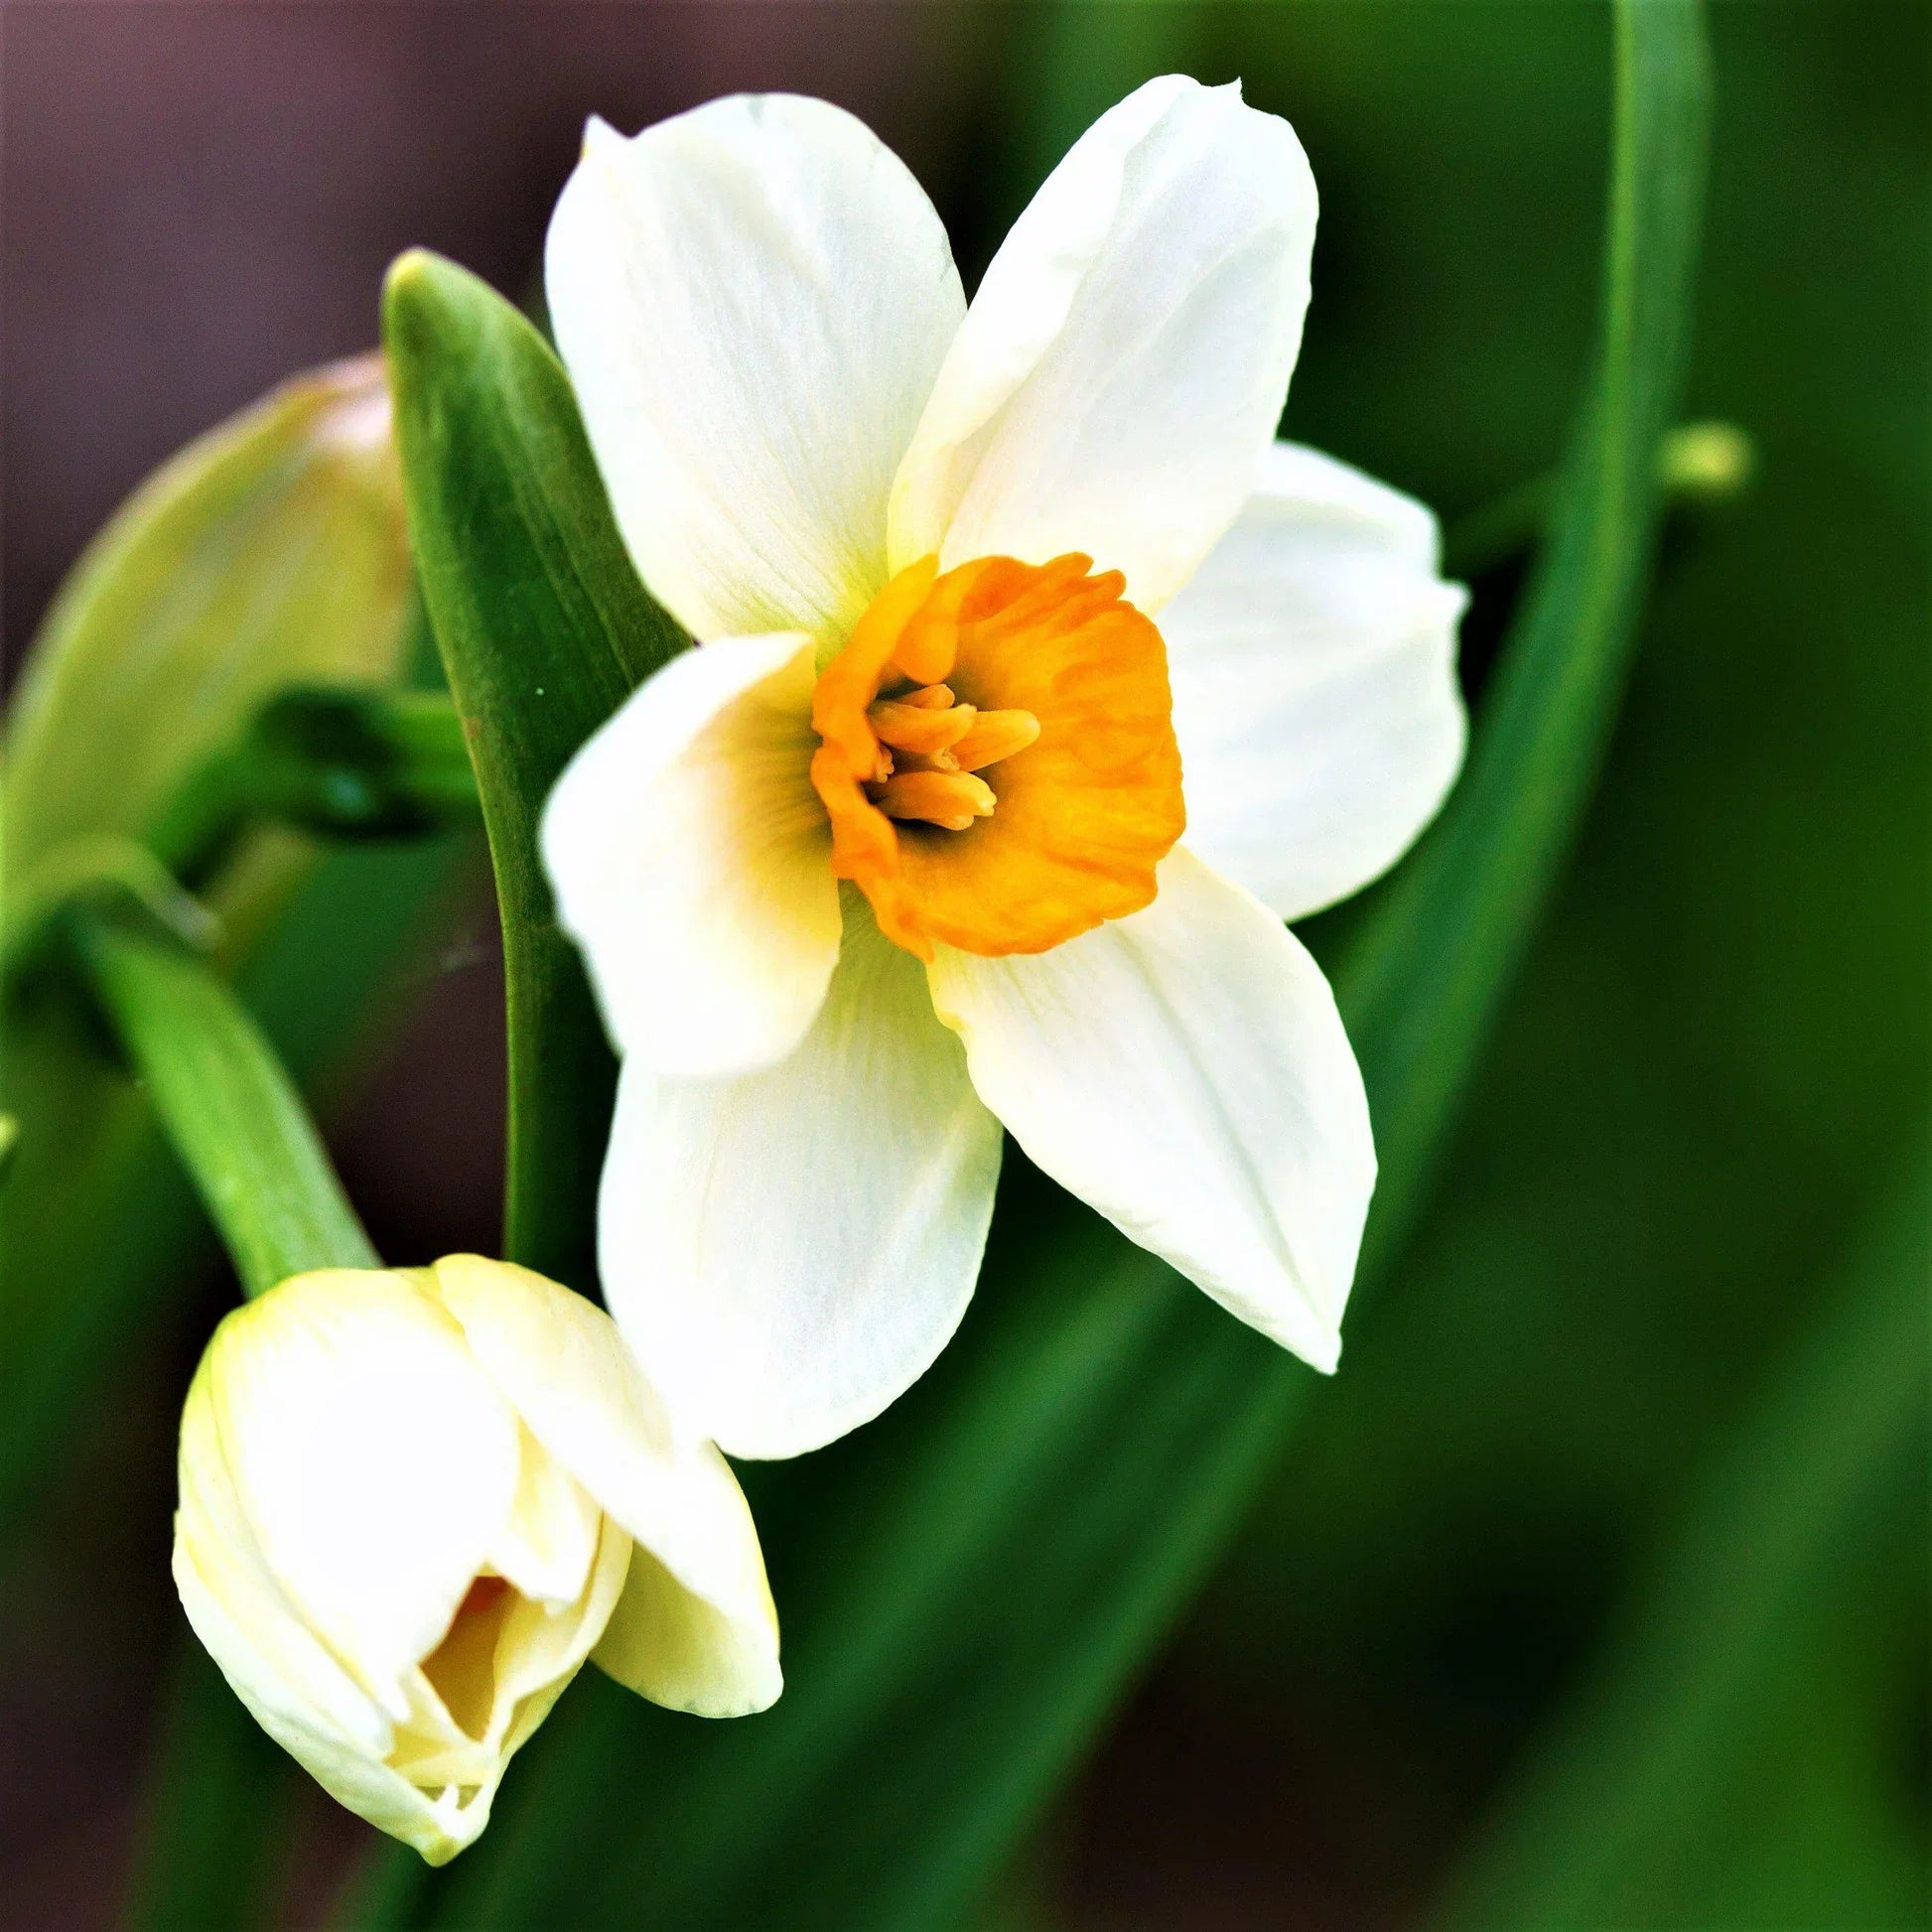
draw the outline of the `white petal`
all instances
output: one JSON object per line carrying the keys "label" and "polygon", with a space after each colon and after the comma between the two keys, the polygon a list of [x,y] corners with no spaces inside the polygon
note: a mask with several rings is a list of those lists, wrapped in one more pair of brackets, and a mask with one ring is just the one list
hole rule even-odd
{"label": "white petal", "polygon": [[861,897],[848,892],[845,948],[823,1010],[796,1052],[773,1068],[730,1083],[665,1082],[632,1061],[622,1071],[600,1204],[600,1257],[608,1301],[647,1372],[680,1418],[736,1454],[783,1457],[817,1448],[871,1419],[920,1376],[955,1329],[973,1291],[1002,1151],[998,1125],[971,1092],[958,1042],[935,1021],[918,962],[880,936]]}
{"label": "white petal", "polygon": [[180,1458],[180,1506],[177,1512],[172,1567],[180,1597],[194,1631],[255,1720],[344,1805],[441,1863],[481,1829],[488,1814],[487,1800],[458,1821],[385,1762],[396,1742],[396,1725],[303,1619],[268,1568],[234,1488],[222,1450],[205,1360],[184,1410]]}
{"label": "white petal", "polygon": [[203,1628],[203,1608],[184,1591],[184,1603],[201,1639],[232,1682],[257,1682],[262,1698],[284,1712],[290,1724],[324,1734],[333,1745],[380,1758],[392,1742],[392,1722],[305,1624],[267,1567],[245,1518],[241,1515],[217,1452],[209,1455],[205,1405],[198,1425],[193,1398],[184,1427],[184,1457],[192,1454],[198,1466],[193,1473],[184,1465],[181,1500],[175,1523],[175,1569],[193,1568],[195,1587],[213,1601],[221,1613],[212,1634]]}
{"label": "white petal", "polygon": [[1456,628],[1467,594],[1439,577],[1436,519],[1424,505],[1315,451],[1276,443],[1264,464],[1261,484],[1228,534],[1162,616],[1185,784],[1188,847],[1291,920],[1345,897],[1394,865],[1437,811],[1460,764],[1467,727],[1455,673]]}
{"label": "white petal", "polygon": [[520,1595],[559,1612],[581,1597],[598,1554],[602,1520],[599,1504],[526,1427],[519,1427],[519,1479],[512,1508],[487,1552],[486,1566],[513,1586]]}
{"label": "white petal", "polygon": [[769,1708],[782,1691],[775,1612],[767,1602],[763,1619],[730,1616],[709,1599],[685,1587],[646,1548],[635,1544],[622,1591],[593,1654],[598,1665],[617,1681],[661,1706],[703,1717],[728,1718],[750,1715]]}
{"label": "white petal", "polygon": [[893,489],[894,568],[935,549],[948,566],[984,554],[1008,554],[1035,563],[1075,550],[1126,573],[1128,599],[1152,613],[1180,587],[1240,510],[1280,416],[1306,312],[1317,198],[1305,154],[1288,122],[1244,106],[1237,83],[1211,89],[1175,74],[1148,82],[1089,127],[1033,200],[990,266],[940,374]]}
{"label": "white petal", "polygon": [[660,1659],[640,1654],[625,1681],[660,1701],[693,1709],[685,1690],[695,1676],[712,1702],[734,1713],[765,1708],[778,1694],[777,1629],[756,1531],[736,1479],[715,1448],[677,1432],[608,1314],[585,1299],[521,1268],[473,1256],[454,1256],[435,1264],[440,1291],[481,1361],[534,1435],[637,1544],[620,1612],[620,1643],[631,1624],[621,1606],[652,1587],[680,1631],[701,1630],[712,1647],[700,1656],[686,1648]]}
{"label": "white petal", "polygon": [[550,1627],[542,1641],[531,1635],[506,1662],[506,1688],[518,1701],[502,1744],[505,1756],[520,1747],[536,1729],[607,1629],[623,1591],[634,1549],[629,1538],[610,1516],[603,1519],[597,1558],[583,1597],[567,1615],[548,1619]]}
{"label": "white petal", "polygon": [[823,998],[839,949],[840,916],[826,814],[810,783],[812,644],[794,634],[724,639],[681,654],[645,683],[578,752],[555,786],[543,814],[539,839],[563,925],[582,945],[611,1035],[621,1050],[676,1077],[723,1077],[781,1058],[804,1033]]}
{"label": "white petal", "polygon": [[[304,1674],[292,1668],[288,1647],[262,1648],[263,1625],[244,1621],[220,1587],[210,1582],[195,1552],[178,1533],[172,1566],[180,1597],[197,1636],[217,1663],[231,1688],[262,1727],[347,1809],[417,1850],[432,1864],[442,1864],[475,1840],[486,1824],[501,1762],[483,1787],[466,1794],[448,1790],[435,1801],[382,1759],[387,1740],[377,1744],[333,1721],[331,1712],[303,1701]],[[313,1675],[335,1667],[316,1639],[304,1633]]]}
{"label": "white petal", "polygon": [[202,1400],[238,1505],[280,1589],[376,1700],[402,1718],[398,1680],[437,1645],[511,1508],[517,1477],[517,1419],[473,1358],[455,1321],[410,1280],[390,1272],[332,1270],[296,1277],[227,1316],[215,1331],[190,1402]]}
{"label": "white petal", "polygon": [[1262,904],[1179,849],[1163,863],[1154,904],[1039,955],[987,960],[941,947],[930,971],[936,1008],[963,1035],[974,1085],[1036,1165],[1252,1325],[1325,1371],[1333,1368],[1375,1167],[1362,1080],[1325,981],[1307,951]]}
{"label": "white petal", "polygon": [[594,1559],[573,1601],[536,1603],[512,1588],[479,1609],[459,1613],[447,1638],[411,1679],[412,1721],[399,1731],[389,1762],[418,1787],[434,1792],[446,1786],[492,1785],[501,1777],[502,1762],[532,1734],[599,1641],[622,1588],[631,1551],[630,1538],[610,1519],[597,1514]]}
{"label": "white petal", "polygon": [[595,119],[551,222],[545,267],[551,318],[621,528],[639,571],[655,594],[698,638],[791,628],[842,635],[886,580],[886,508],[894,475],[965,306],[942,223],[911,174],[859,120],[824,101],[770,94],[720,99],[623,139]]}

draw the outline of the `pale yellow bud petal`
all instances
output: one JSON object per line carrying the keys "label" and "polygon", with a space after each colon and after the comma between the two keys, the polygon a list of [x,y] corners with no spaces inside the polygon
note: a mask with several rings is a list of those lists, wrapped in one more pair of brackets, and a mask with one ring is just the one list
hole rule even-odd
{"label": "pale yellow bud petal", "polygon": [[[327,1271],[293,1279],[226,1318],[208,1347],[184,1411],[174,1571],[189,1620],[254,1717],[345,1806],[441,1863],[481,1833],[505,1766],[606,1633],[622,1599],[656,1606],[622,1618],[625,1679],[664,1702],[721,1715],[761,1707],[777,1694],[776,1634],[755,1536],[737,1484],[715,1449],[678,1439],[602,1310],[522,1269],[462,1257],[430,1271]],[[522,1343],[532,1358],[505,1364],[502,1349]],[[665,1553],[633,1557],[633,1535]]]}
{"label": "pale yellow bud petal", "polygon": [[686,1587],[641,1546],[634,1549],[628,1578],[592,1659],[614,1679],[657,1704],[703,1717],[726,1718],[749,1715],[769,1708],[782,1691],[776,1618],[767,1593],[759,1610],[727,1612]]}
{"label": "pale yellow bud petal", "polygon": [[598,1504],[527,1429],[519,1423],[520,1468],[514,1502],[487,1554],[487,1568],[513,1585],[521,1594],[560,1609],[574,1601],[582,1592],[596,1557],[602,1514]]}
{"label": "pale yellow bud petal", "polygon": [[298,1625],[279,1626],[271,1619],[243,1619],[217,1586],[205,1579],[178,1531],[174,1563],[175,1582],[192,1626],[255,1721],[346,1808],[417,1850],[429,1863],[440,1865],[473,1841],[486,1823],[493,1787],[463,1804],[461,1792],[450,1791],[441,1803],[387,1762],[391,1731],[386,1719],[365,1702],[364,1712],[383,1727],[379,1742],[335,1723],[327,1710],[305,1703],[303,1694],[328,1667],[326,1651]]}
{"label": "pale yellow bud petal", "polygon": [[518,1422],[435,1298],[398,1272],[339,1270],[298,1276],[225,1317],[210,1344],[205,1374],[224,1456],[241,1505],[271,1570],[292,1601],[374,1698],[399,1718],[398,1679],[436,1645],[511,1509],[518,1475]]}
{"label": "pale yellow bud petal", "polygon": [[[734,1475],[714,1447],[680,1434],[605,1313],[589,1302],[529,1272],[472,1256],[455,1256],[435,1265],[441,1293],[476,1352],[531,1431],[639,1547],[618,1615],[628,1625],[642,1598],[652,1603],[638,1635],[621,1640],[621,1668],[600,1651],[596,1661],[652,1701],[710,1716],[740,1715],[768,1707],[782,1690],[776,1622],[755,1527]],[[696,1645],[705,1660],[646,1665],[660,1629],[681,1655]]]}

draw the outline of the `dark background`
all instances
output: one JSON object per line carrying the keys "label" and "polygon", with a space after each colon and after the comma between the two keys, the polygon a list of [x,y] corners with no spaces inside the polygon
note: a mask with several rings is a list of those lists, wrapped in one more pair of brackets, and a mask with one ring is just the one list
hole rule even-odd
{"label": "dark background", "polygon": [[[1515,1790],[1659,1574],[1713,1459],[1779,1456],[1758,1393],[1830,1311],[1835,1269],[1892,1175],[1926,1101],[1931,34],[1916,5],[1733,4],[1716,9],[1718,126],[1691,413],[1732,418],[1755,439],[1760,473],[1742,501],[1672,525],[1626,716],[1576,865],[1489,1057],[1424,1240],[1351,1346],[1219,1578],[1008,1885],[1002,1922],[1093,1928],[1370,1928],[1410,1922]],[[778,86],[828,95],[862,114],[910,162],[949,219],[969,282],[1039,176],[1085,120],[1150,72],[1183,66],[1295,120],[1323,192],[1313,310],[1286,426],[1459,515],[1553,461],[1575,396],[1594,302],[1608,78],[1607,19],[1587,4],[1146,7],[11,4],[0,10],[0,436],[6,499],[0,582],[10,668],[73,554],[131,486],[171,451],[292,370],[371,344],[381,270],[404,245],[428,243],[521,299],[587,111],[628,129],[722,91]],[[1922,1443],[1868,1488],[1852,1554],[1791,1610],[1784,1645],[1712,1745],[1670,1841],[1637,1852],[1617,1923],[1692,1928],[1926,1926],[1926,1465]],[[44,1510],[0,1612],[0,1924],[75,1929],[109,1924],[139,1817],[140,1761],[177,1623],[165,1563],[174,1415],[220,1285],[170,1333],[149,1338]],[[408,1260],[494,1242],[501,1043],[487,905],[483,901],[421,980],[419,1014],[337,1134],[345,1173],[384,1252]],[[310,1908],[357,1838],[318,1804],[307,1826]],[[1506,572],[1482,584],[1471,668],[1512,589]]]}

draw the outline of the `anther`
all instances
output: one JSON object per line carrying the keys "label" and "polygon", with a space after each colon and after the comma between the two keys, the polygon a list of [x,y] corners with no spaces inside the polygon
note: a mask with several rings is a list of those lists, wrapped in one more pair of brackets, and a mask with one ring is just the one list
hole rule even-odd
{"label": "anther", "polygon": [[1016,755],[1037,741],[1041,728],[1034,713],[1018,708],[977,713],[970,730],[952,743],[948,751],[961,769],[970,773]]}
{"label": "anther", "polygon": [[978,714],[973,706],[953,704],[942,709],[883,699],[870,706],[867,715],[875,735],[884,744],[901,753],[931,755],[948,749],[969,733]]}
{"label": "anther", "polygon": [[965,772],[909,771],[897,773],[879,788],[874,801],[889,818],[922,820],[952,831],[966,830],[976,819],[992,815],[996,796],[984,781]]}

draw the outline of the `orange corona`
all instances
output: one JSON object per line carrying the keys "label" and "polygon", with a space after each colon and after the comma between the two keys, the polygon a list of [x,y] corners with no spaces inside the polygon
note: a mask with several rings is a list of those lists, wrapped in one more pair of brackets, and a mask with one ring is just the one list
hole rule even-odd
{"label": "orange corona", "polygon": [[1184,830],[1180,762],[1172,725],[1165,645],[1156,624],[1123,599],[1121,573],[1091,574],[1091,558],[1073,553],[1035,567],[1003,556],[978,559],[940,575],[934,556],[901,570],[876,599],[816,682],[811,723],[822,741],[812,759],[811,779],[831,818],[834,873],[864,891],[887,937],[929,961],[936,941],[984,956],[1038,952],[1153,901],[1156,868]]}

